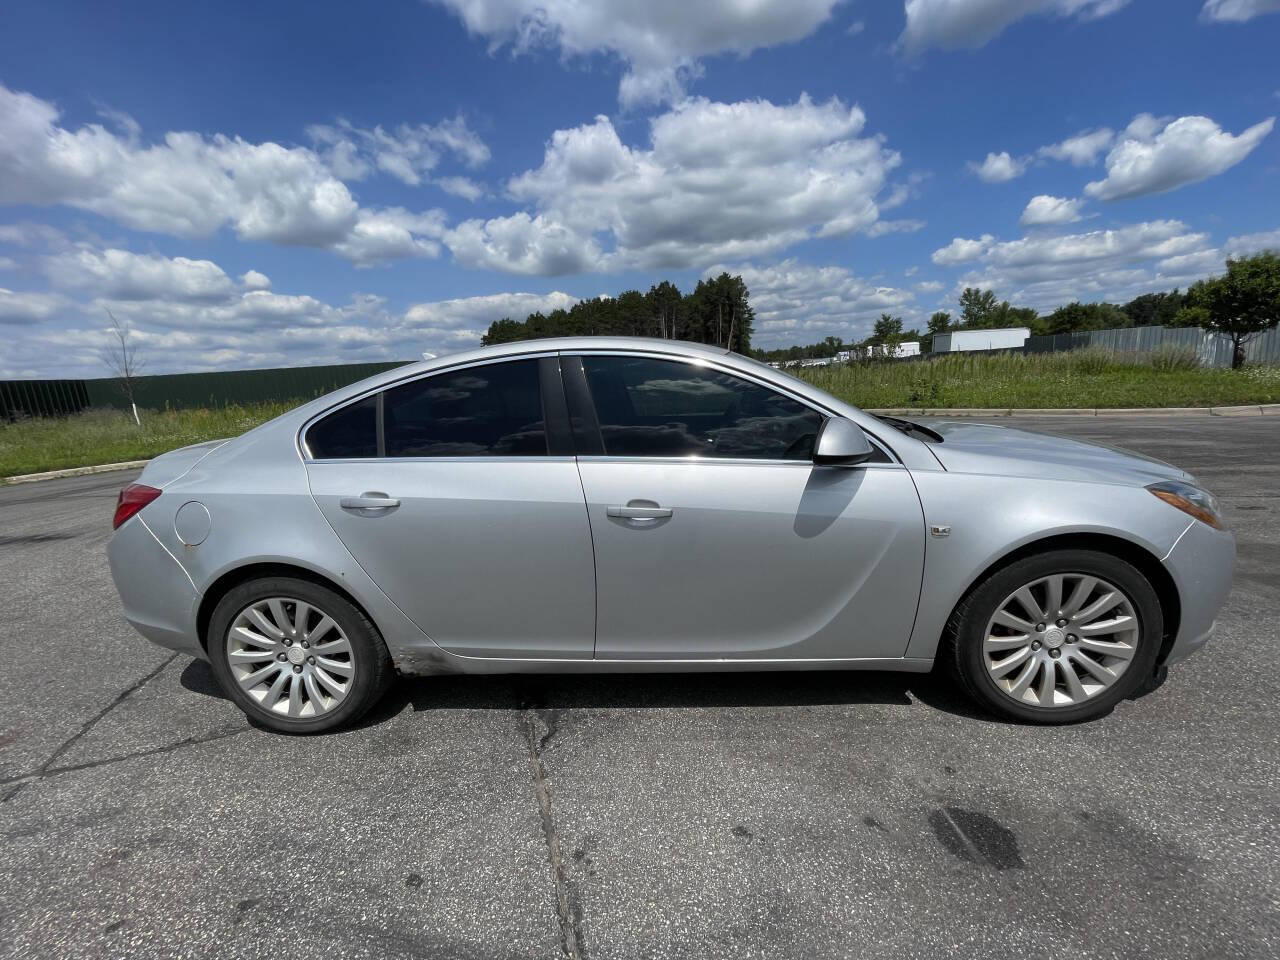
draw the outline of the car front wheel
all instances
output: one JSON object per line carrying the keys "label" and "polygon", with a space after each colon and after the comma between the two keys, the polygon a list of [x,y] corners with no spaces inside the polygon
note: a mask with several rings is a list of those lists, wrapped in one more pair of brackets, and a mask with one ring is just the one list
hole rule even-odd
{"label": "car front wheel", "polygon": [[953,665],[964,686],[977,701],[999,714],[1020,721],[1045,724],[1076,722],[1099,717],[1151,679],[1164,630],[1160,602],[1150,583],[1136,567],[1110,554],[1089,550],[1059,550],[1024,558],[997,571],[976,586],[957,608],[949,624]]}
{"label": "car front wheel", "polygon": [[224,690],[252,719],[274,730],[290,733],[316,733],[335,729],[356,720],[378,700],[392,678],[393,670],[385,645],[372,623],[349,600],[320,585],[293,578],[263,578],[237,586],[218,602],[210,621],[209,648],[211,664]]}

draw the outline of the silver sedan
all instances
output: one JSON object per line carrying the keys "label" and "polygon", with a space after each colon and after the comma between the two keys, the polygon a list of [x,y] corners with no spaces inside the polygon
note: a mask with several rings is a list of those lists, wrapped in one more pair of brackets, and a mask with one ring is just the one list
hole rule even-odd
{"label": "silver sedan", "polygon": [[306,404],[233,440],[195,445],[157,457],[121,495],[108,557],[129,621],[153,642],[208,660],[229,696],[255,720],[281,732],[317,732],[349,723],[369,709],[396,674],[868,669],[927,671],[941,665],[986,709],[1019,721],[1056,724],[1093,718],[1160,679],[1166,668],[1207,643],[1230,586],[1235,547],[1211,495],[1181,469],[1131,453],[1017,430],[958,422],[917,423],[869,415],[797,379],[723,350],[663,340],[592,338],[513,343],[400,367]]}

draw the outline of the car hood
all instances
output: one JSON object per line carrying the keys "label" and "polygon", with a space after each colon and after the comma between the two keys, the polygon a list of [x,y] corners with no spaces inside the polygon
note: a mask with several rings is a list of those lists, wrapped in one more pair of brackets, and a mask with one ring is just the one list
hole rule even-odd
{"label": "car hood", "polygon": [[930,420],[926,425],[942,436],[943,442],[930,444],[930,448],[948,471],[1037,478],[1061,479],[1145,485],[1160,480],[1173,479],[1196,482],[1186,471],[1159,460],[1125,449],[1024,430],[962,421]]}
{"label": "car hood", "polygon": [[167,452],[156,457],[149,461],[139,478],[139,482],[161,489],[183,476],[202,459],[214,450],[228,442],[226,438],[190,445]]}

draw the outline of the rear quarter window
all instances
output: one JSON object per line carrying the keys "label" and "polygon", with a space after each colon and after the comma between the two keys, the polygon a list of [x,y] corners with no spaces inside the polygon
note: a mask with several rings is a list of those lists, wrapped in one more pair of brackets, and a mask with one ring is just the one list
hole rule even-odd
{"label": "rear quarter window", "polygon": [[377,457],[377,396],[373,395],[334,411],[315,423],[306,433],[306,446],[312,457],[318,459],[371,458]]}

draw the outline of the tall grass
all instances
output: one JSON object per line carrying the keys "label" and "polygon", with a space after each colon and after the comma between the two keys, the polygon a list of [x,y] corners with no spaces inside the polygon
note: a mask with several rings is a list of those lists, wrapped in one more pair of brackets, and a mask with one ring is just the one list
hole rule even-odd
{"label": "tall grass", "polygon": [[295,402],[270,402],[259,404],[171,411],[141,411],[141,427],[135,425],[130,415],[113,410],[96,410],[70,417],[27,419],[8,424],[0,423],[0,477],[78,466],[146,459],[174,448],[208,440],[235,436],[296,406]]}
{"label": "tall grass", "polygon": [[1097,349],[1045,354],[955,354],[914,362],[885,362],[803,369],[797,372],[800,377],[858,406],[872,408],[912,407],[923,408],[968,407],[1004,409],[1023,408],[1210,406],[1280,402],[1280,367],[1254,367],[1238,371],[1201,367],[1192,352],[1164,349],[1145,354],[1120,354]]}

